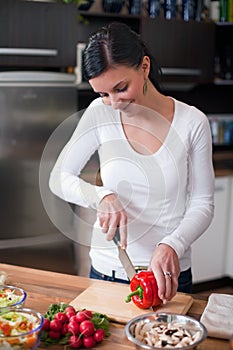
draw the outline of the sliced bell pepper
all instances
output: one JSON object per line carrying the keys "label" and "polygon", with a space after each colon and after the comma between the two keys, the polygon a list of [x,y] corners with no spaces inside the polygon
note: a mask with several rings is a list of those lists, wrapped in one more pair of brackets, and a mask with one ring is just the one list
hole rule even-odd
{"label": "sliced bell pepper", "polygon": [[126,302],[130,302],[132,300],[135,304],[137,307],[145,309],[156,306],[162,303],[161,299],[158,296],[158,288],[156,280],[152,271],[142,271],[136,274],[135,274],[130,283],[130,288],[132,292],[127,296],[125,300]]}

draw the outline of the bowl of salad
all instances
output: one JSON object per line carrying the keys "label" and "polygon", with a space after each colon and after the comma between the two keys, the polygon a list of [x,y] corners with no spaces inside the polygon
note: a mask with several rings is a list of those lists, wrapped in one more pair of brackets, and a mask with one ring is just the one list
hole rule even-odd
{"label": "bowl of salad", "polygon": [[27,293],[22,289],[18,287],[7,285],[0,285],[0,309],[7,307],[14,307],[18,308],[19,307],[23,307],[27,296]]}
{"label": "bowl of salad", "polygon": [[40,342],[40,338],[44,322],[44,318],[41,314],[36,311],[30,309],[22,308],[6,308],[0,310],[0,350],[33,350],[37,349]]}

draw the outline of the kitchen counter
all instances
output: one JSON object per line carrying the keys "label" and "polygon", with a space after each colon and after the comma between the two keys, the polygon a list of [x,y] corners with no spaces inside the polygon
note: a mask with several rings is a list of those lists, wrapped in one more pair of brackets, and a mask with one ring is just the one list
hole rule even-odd
{"label": "kitchen counter", "polygon": [[[27,294],[27,298],[25,306],[36,310],[43,314],[47,311],[49,305],[53,303],[66,302],[68,303],[90,286],[97,281],[88,278],[72,275],[62,274],[53,272],[34,269],[4,264],[0,264],[0,270],[5,271],[8,275],[7,283],[13,285],[20,287],[26,290]],[[103,349],[126,350],[135,349],[133,345],[129,342],[125,336],[124,329],[124,325],[111,322],[110,333],[112,335],[95,348]],[[229,350],[229,342],[224,340],[208,338],[196,349],[201,350]],[[207,299],[196,298],[193,294],[194,301],[193,304],[188,312],[188,315],[199,319],[206,305]],[[57,345],[56,346],[46,347],[46,349],[52,350],[63,350],[63,345]],[[42,343],[37,350],[45,349],[45,348]],[[110,304],[108,308],[112,308]],[[111,282],[105,282],[106,284]]]}
{"label": "kitchen counter", "polygon": [[214,166],[215,174],[216,177],[223,176],[232,176],[233,174],[233,153],[230,149],[229,151],[215,151],[213,154],[213,162]]}
{"label": "kitchen counter", "polygon": [[[213,157],[213,165],[214,167],[215,177],[232,176],[233,176],[233,152],[227,151],[229,152],[225,152],[221,151],[223,152],[214,152]],[[81,178],[88,182],[101,186],[102,184],[99,171],[99,166],[97,158],[96,158],[92,161],[91,161],[86,165],[81,174]]]}

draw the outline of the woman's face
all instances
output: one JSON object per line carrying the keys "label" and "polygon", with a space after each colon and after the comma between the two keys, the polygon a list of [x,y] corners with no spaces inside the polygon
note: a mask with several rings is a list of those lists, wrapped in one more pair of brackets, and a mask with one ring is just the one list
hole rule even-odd
{"label": "woman's face", "polygon": [[97,77],[89,80],[89,82],[95,92],[99,93],[103,100],[104,104],[111,105],[114,109],[118,109],[125,113],[130,112],[132,104],[143,105],[145,97],[143,94],[143,86],[148,76],[149,59],[145,56],[142,63],[138,69],[137,69],[123,65],[120,65],[109,68],[108,70]]}

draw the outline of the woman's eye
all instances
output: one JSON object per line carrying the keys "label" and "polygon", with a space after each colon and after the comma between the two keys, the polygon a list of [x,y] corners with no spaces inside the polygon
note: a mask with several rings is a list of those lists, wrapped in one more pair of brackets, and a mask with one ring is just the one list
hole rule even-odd
{"label": "woman's eye", "polygon": [[125,85],[125,86],[117,90],[119,92],[123,92],[127,90],[128,86],[129,85]]}

